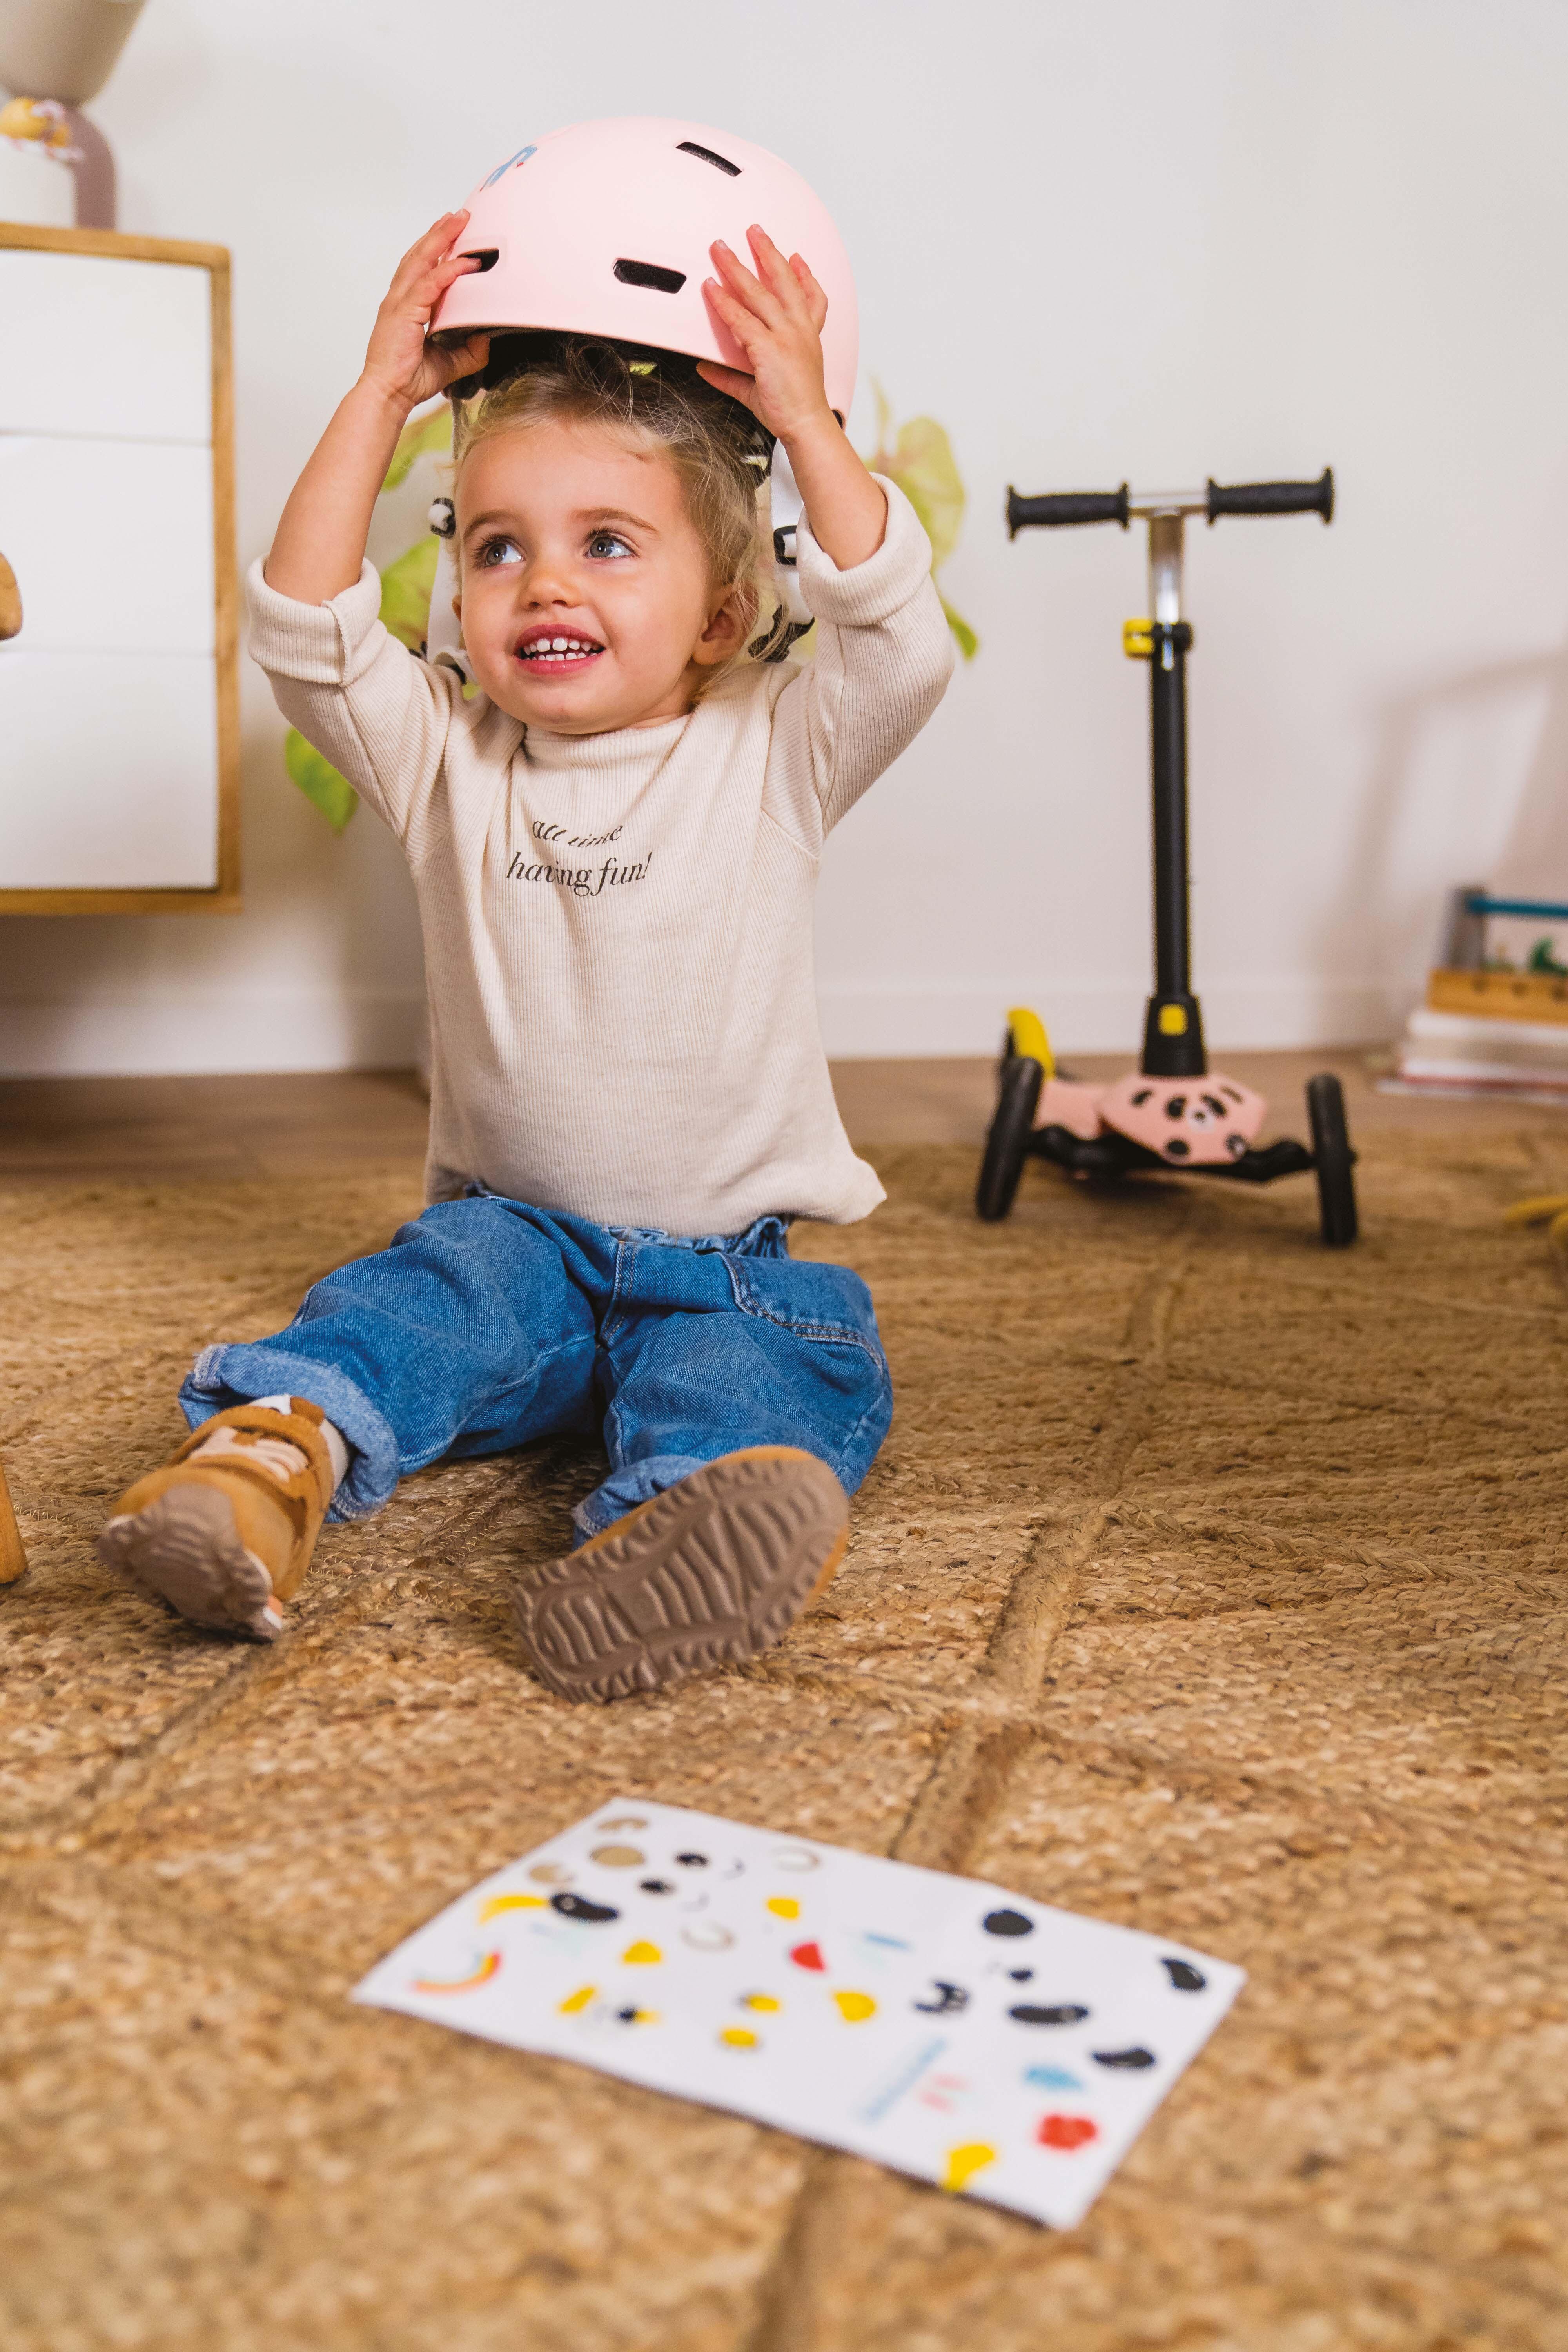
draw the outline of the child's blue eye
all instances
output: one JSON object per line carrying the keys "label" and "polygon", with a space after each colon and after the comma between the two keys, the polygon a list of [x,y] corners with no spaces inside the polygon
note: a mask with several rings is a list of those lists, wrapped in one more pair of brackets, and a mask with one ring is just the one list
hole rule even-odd
{"label": "child's blue eye", "polygon": [[516,542],[505,538],[498,537],[483,542],[477,553],[477,562],[480,568],[492,568],[501,563],[521,562],[521,553]]}
{"label": "child's blue eye", "polygon": [[594,535],[588,544],[589,557],[613,559],[632,553],[627,543],[616,534],[609,531],[603,531]]}

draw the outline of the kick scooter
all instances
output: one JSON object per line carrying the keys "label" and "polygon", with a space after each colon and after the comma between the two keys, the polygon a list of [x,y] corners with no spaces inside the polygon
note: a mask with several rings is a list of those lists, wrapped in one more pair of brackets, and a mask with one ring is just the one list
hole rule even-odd
{"label": "kick scooter", "polygon": [[987,1222],[1007,1216],[1027,1157],[1046,1158],[1079,1180],[1104,1183],[1152,1171],[1221,1176],[1258,1184],[1307,1171],[1316,1173],[1323,1242],[1335,1248],[1350,1244],[1358,1232],[1352,1164],[1341,1081],[1331,1073],[1313,1076],[1306,1088],[1312,1149],[1289,1139],[1254,1149],[1268,1110],[1264,1097],[1207,1066],[1200,1007],[1190,983],[1184,677],[1194,632],[1180,612],[1185,518],[1318,512],[1326,525],[1333,516],[1333,480],[1328,468],[1318,481],[1261,483],[1176,493],[1084,492],[1023,497],[1009,488],[1006,513],[1010,539],[1023,528],[1147,521],[1151,617],[1124,624],[1124,652],[1151,664],[1155,987],[1148,1004],[1142,1062],[1137,1071],[1106,1087],[1080,1084],[1058,1076],[1042,1022],[1025,1009],[1012,1012],[1000,1069],[1000,1099],[989,1133],[977,1190],[976,1211]]}

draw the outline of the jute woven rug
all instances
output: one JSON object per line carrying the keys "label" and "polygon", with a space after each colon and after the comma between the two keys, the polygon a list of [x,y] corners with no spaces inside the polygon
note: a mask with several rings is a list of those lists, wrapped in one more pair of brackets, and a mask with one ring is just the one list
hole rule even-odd
{"label": "jute woven rug", "polygon": [[[1568,2346],[1563,1532],[1567,1300],[1542,1241],[1500,1228],[1506,1202],[1568,1176],[1545,1122],[1437,1144],[1385,1135],[1363,1164],[1365,1241],[1343,1256],[1321,1251],[1307,1185],[1257,1195],[1175,1184],[1106,1201],[1031,1172],[1012,1222],[983,1230],[969,1210],[975,1155],[936,1148],[879,1154],[892,1201],[851,1234],[796,1233],[803,1255],[846,1255],[873,1284],[899,1383],[895,1432],[857,1507],[851,1554],[826,1604],[754,1667],[606,1711],[556,1703],[523,1673],[506,1612],[509,1572],[561,1547],[590,1458],[559,1446],[418,1476],[381,1519],[327,1536],[290,1639],[269,1652],[215,1644],[112,1588],[89,1548],[105,1500],[176,1437],[175,1380],[199,1342],[273,1328],[327,1264],[379,1244],[416,1198],[412,1172],[304,1184],[16,1188],[2,1210],[0,1437],[34,1565],[0,1600],[5,1748],[2,2340],[21,2352],[964,2352],[1530,2348]],[[641,1793],[958,1870],[1210,1948],[1252,1972],[1242,2000],[1080,2229],[1061,2235],[729,2118],[345,2001],[370,1960],[472,1881],[615,1792]]]}

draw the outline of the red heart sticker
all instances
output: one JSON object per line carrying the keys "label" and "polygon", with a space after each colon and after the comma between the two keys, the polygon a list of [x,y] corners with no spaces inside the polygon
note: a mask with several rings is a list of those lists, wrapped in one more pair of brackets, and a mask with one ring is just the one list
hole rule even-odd
{"label": "red heart sticker", "polygon": [[793,1948],[789,1956],[796,1965],[805,1969],[821,1972],[826,1970],[826,1964],[816,1941],[808,1941]]}
{"label": "red heart sticker", "polygon": [[1037,2138],[1043,2146],[1070,2153],[1098,2137],[1098,2126],[1087,2116],[1053,2113],[1046,2116],[1037,2127]]}

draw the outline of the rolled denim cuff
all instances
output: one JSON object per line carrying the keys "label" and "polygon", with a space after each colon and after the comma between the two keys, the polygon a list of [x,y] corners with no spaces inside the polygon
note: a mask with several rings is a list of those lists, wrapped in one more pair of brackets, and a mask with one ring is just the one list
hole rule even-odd
{"label": "rolled denim cuff", "polygon": [[576,1533],[574,1549],[601,1532],[638,1506],[668,1488],[706,1465],[702,1458],[657,1454],[626,1465],[613,1473],[572,1512]]}
{"label": "rolled denim cuff", "polygon": [[289,1394],[316,1404],[341,1432],[350,1450],[349,1465],[327,1515],[331,1521],[349,1521],[377,1512],[393,1495],[399,1476],[398,1449],[393,1429],[381,1413],[340,1370],[273,1346],[237,1343],[209,1346],[200,1353],[180,1392],[179,1402],[193,1430],[220,1411],[263,1397]]}

